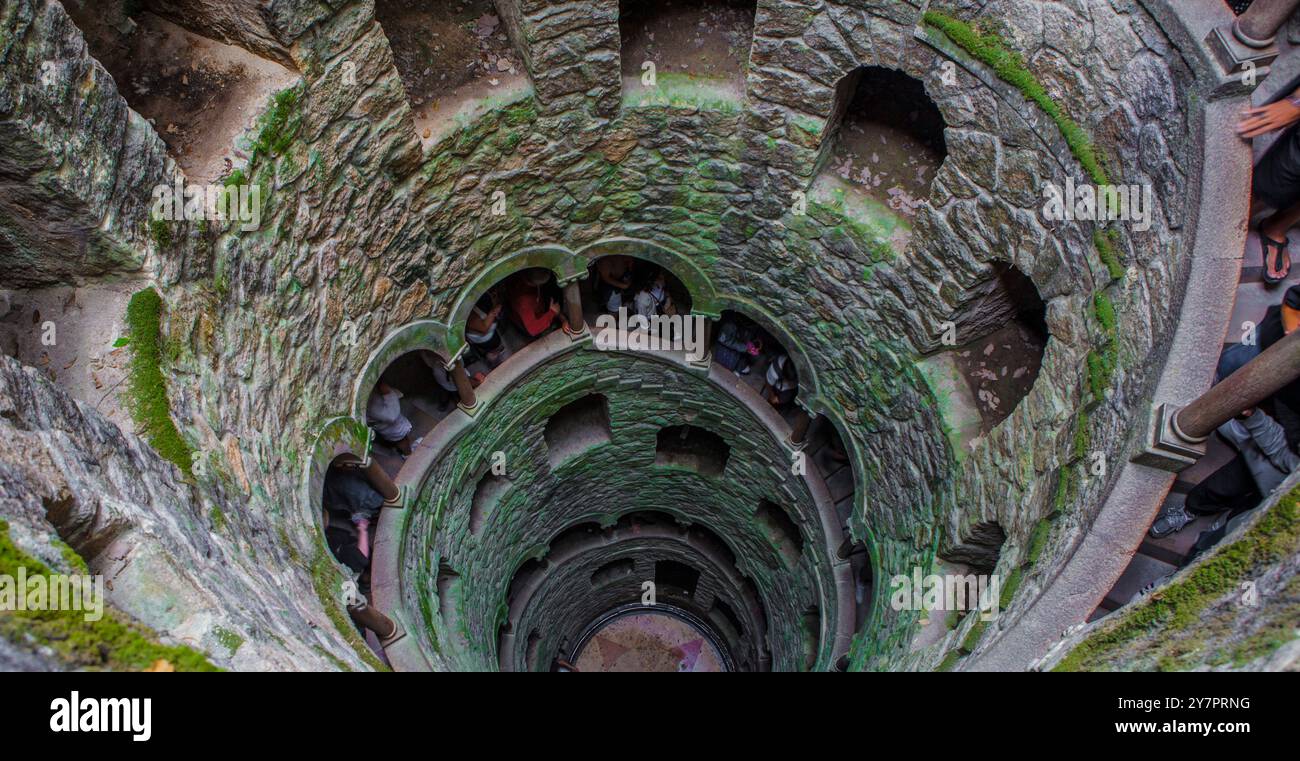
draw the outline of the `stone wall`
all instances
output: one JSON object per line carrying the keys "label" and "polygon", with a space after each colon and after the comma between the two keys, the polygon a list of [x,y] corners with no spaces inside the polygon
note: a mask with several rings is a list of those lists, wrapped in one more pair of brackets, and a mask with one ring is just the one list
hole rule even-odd
{"label": "stone wall", "polygon": [[[812,406],[838,422],[855,459],[860,507],[851,526],[871,547],[878,580],[909,571],[978,522],[997,521],[1009,534],[1000,573],[1023,564],[1030,535],[1054,509],[1048,547],[1024,575],[1019,599],[1026,599],[1087,528],[1107,481],[1079,477],[1072,435],[1077,425],[1092,431],[1092,446],[1114,456],[1132,427],[1168,336],[1182,280],[1182,213],[1194,193],[1184,174],[1193,127],[1190,74],[1150,17],[1134,3],[1001,1],[947,4],[956,15],[983,19],[1025,57],[1041,81],[1100,147],[1115,182],[1156,184],[1158,211],[1151,233],[1118,229],[1119,249],[1132,277],[1112,287],[1085,223],[1044,224],[1038,211],[1041,182],[1085,179],[1054,123],[1020,94],[935,32],[917,26],[922,7],[900,2],[761,0],[745,101],[612,106],[619,72],[611,0],[583,15],[573,5],[523,2],[505,17],[526,50],[537,95],[501,109],[422,153],[388,45],[367,1],[294,12],[278,38],[303,76],[295,138],[281,155],[261,157],[247,173],[270,191],[261,231],[212,231],[211,270],[156,267],[169,304],[168,337],[176,346],[171,393],[176,420],[215,474],[200,485],[211,494],[235,472],[247,475],[247,492],[227,506],[229,537],[276,537],[303,557],[320,545],[302,516],[301,457],[326,421],[351,410],[355,379],[382,338],[413,319],[446,320],[463,290],[496,260],[530,246],[636,237],[676,250],[696,262],[735,309],[770,315],[816,368],[820,388]],[[838,79],[868,64],[895,67],[921,80],[945,117],[949,153],[904,250],[885,255],[842,207],[811,202],[808,216],[794,216],[790,194],[809,188]],[[951,452],[933,396],[913,363],[936,348],[939,322],[976,320],[961,311],[969,291],[983,287],[998,262],[1014,264],[1033,279],[1047,305],[1051,340],[1036,387],[1009,418],[967,453]],[[877,606],[855,649],[854,668],[933,665],[966,631],[907,661],[914,617]],[[1119,317],[1119,367],[1102,399],[1091,399],[1085,381],[1087,355],[1109,339],[1093,318],[1093,292],[1108,287]],[[47,104],[33,101],[9,118],[36,124]],[[37,46],[76,36],[61,27],[38,29]],[[506,193],[507,214],[493,217],[487,203],[497,189]],[[484,594],[482,636],[499,599]],[[496,594],[513,569],[502,569],[484,587]],[[793,647],[782,633],[772,650],[787,661]],[[43,7],[49,4],[8,0],[5,9]],[[951,84],[940,76],[947,61],[956,63]],[[518,537],[548,528],[518,524]],[[355,86],[342,73],[355,64]],[[285,572],[306,576],[306,563]]]}

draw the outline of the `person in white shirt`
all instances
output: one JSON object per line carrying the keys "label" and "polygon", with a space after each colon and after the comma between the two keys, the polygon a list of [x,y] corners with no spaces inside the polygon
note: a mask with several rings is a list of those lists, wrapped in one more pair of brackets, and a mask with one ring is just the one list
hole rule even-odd
{"label": "person in white shirt", "polygon": [[403,396],[401,392],[380,380],[368,400],[367,409],[367,423],[376,433],[381,440],[394,447],[404,456],[410,454],[412,450],[411,432],[413,425],[402,413],[400,401]]}

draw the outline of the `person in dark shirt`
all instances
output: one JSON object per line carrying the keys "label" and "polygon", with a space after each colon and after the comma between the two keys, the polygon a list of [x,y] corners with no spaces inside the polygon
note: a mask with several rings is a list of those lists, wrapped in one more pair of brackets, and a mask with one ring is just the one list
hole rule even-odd
{"label": "person in dark shirt", "polygon": [[369,526],[377,518],[385,499],[353,465],[335,462],[326,473],[322,502],[325,513],[327,543],[336,558],[357,574],[364,572],[369,565],[370,547]]}
{"label": "person in dark shirt", "polygon": [[1237,129],[1242,138],[1250,139],[1276,131],[1286,130],[1258,163],[1254,171],[1253,196],[1255,200],[1273,209],[1273,213],[1260,219],[1257,225],[1263,259],[1265,282],[1271,285],[1283,282],[1289,273],[1291,264],[1287,232],[1300,221],[1300,127],[1300,88],[1286,96],[1260,107],[1247,109]]}
{"label": "person in dark shirt", "polygon": [[[1268,308],[1257,329],[1257,334],[1260,351],[1264,351],[1300,326],[1300,286],[1292,286],[1287,290],[1281,303]],[[1288,444],[1293,450],[1300,448],[1300,378],[1277,391],[1270,401],[1273,416],[1285,431]]]}

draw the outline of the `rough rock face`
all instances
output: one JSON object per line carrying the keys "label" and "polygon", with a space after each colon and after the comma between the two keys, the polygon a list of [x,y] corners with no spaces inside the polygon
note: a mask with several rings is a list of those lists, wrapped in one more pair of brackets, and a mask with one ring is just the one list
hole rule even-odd
{"label": "rough rock face", "polygon": [[[955,545],[977,525],[995,522],[1007,535],[997,571],[1025,568],[1018,601],[1032,595],[1090,524],[1107,480],[1082,478],[1076,431],[1109,458],[1119,452],[1158,370],[1185,275],[1183,215],[1197,190],[1189,184],[1192,76],[1157,24],[1137,3],[1008,1],[947,3],[958,16],[989,21],[1098,144],[1116,181],[1157,186],[1156,226],[1145,236],[1119,230],[1117,248],[1130,276],[1114,285],[1094,250],[1092,224],[1042,222],[1041,183],[1086,179],[1055,124],[1016,91],[920,22],[922,2],[760,0],[744,100],[645,107],[621,102],[616,0],[564,3],[500,0],[503,17],[531,72],[536,96],[506,105],[422,153],[388,43],[368,2],[330,3],[284,0],[234,12],[206,2],[153,3],[203,19],[230,40],[276,57],[287,53],[303,79],[288,146],[245,169],[270,196],[260,231],[179,229],[150,265],[167,298],[173,416],[208,468],[191,494],[160,470],[140,499],[171,517],[148,513],[183,563],[151,574],[187,601],[210,595],[219,611],[247,610],[240,632],[293,597],[249,665],[302,663],[319,637],[332,655],[356,661],[327,625],[310,632],[322,586],[309,577],[320,541],[301,467],[325,421],[352,412],[354,383],[383,337],[415,319],[449,320],[461,296],[505,257],[524,267],[538,245],[570,248],[631,236],[677,251],[704,272],[722,307],[739,309],[777,331],[818,379],[811,405],[839,426],[856,461],[859,503],[849,522],[856,538],[871,544],[877,579],[931,562],[937,544]],[[76,229],[119,229],[135,251],[152,250],[137,187],[115,180],[126,166],[138,177],[171,176],[158,139],[143,129],[84,53],[57,2],[5,0],[0,115],[23,163],[0,170],[28,187],[62,155],[101,157],[74,187]],[[893,66],[922,81],[947,122],[948,154],[905,250],[883,257],[841,206],[811,202],[806,217],[791,213],[791,194],[809,188],[830,124],[836,83],[861,65]],[[1003,423],[966,452],[954,452],[944,439],[942,415],[913,362],[938,347],[939,323],[978,324],[965,309],[999,264],[1013,264],[1033,279],[1048,307],[1049,344],[1035,389]],[[878,602],[871,629],[860,633],[852,667],[932,666],[969,633],[965,627],[923,652],[908,656],[915,615],[896,615]],[[21,249],[41,278],[70,277],[61,249],[32,244]],[[201,621],[163,616],[128,594],[123,608],[205,642]],[[1104,391],[1087,388],[1088,361],[1112,341],[1117,368]],[[1111,336],[1095,317],[1094,292],[1107,290],[1120,325],[1140,326]],[[60,57],[58,88],[36,87],[43,51],[74,50]],[[1029,539],[1051,516],[1049,541],[1029,558]],[[226,519],[212,534],[201,525],[216,504]],[[506,193],[507,214],[487,213],[494,192]],[[257,589],[235,606],[225,586]],[[34,495],[46,493],[44,470],[30,475]],[[91,79],[83,97],[72,84],[76,72]],[[998,625],[1015,625],[1016,603]],[[46,203],[43,192],[16,205]],[[69,422],[69,438],[88,434]]]}
{"label": "rough rock face", "polygon": [[[322,611],[316,594],[275,537],[226,538],[213,524],[214,509],[240,509],[237,503],[212,501],[184,483],[178,470],[137,439],[71,398],[30,368],[24,369],[8,357],[0,357],[0,514],[10,525],[10,535],[20,547],[54,567],[67,566],[56,545],[60,539],[72,547],[96,573],[106,576],[108,603],[158,632],[166,641],[186,644],[206,652],[214,663],[230,668],[261,670],[318,669],[334,667],[337,661],[322,655],[325,650],[344,660],[348,652]],[[30,663],[30,656],[14,653],[15,663]]]}

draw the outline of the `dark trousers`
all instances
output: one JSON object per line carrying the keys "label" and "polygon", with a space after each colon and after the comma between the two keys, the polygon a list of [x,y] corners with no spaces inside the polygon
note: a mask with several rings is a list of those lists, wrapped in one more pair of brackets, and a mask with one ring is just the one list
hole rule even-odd
{"label": "dark trousers", "polygon": [[1188,512],[1197,515],[1212,515],[1227,510],[1238,513],[1255,507],[1262,498],[1242,455],[1238,455],[1194,487],[1187,496],[1185,506]]}

